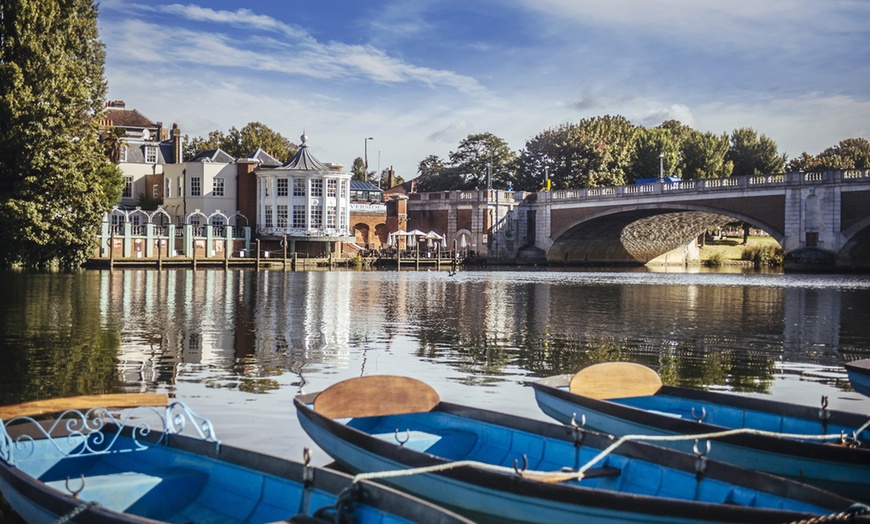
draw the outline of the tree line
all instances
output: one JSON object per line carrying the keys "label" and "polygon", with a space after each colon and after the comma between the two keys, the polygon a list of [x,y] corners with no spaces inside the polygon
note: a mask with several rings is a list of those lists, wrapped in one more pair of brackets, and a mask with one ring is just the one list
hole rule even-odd
{"label": "tree line", "polygon": [[846,139],[815,156],[806,153],[789,160],[772,139],[748,127],[735,129],[731,134],[698,131],[675,120],[668,120],[653,129],[635,125],[624,117],[606,115],[564,124],[545,130],[527,141],[522,151],[514,152],[503,139],[491,133],[469,134],[445,160],[436,155],[429,155],[418,163],[417,191],[463,190],[490,187],[529,191],[540,190],[548,179],[552,189],[588,188],[631,184],[640,179],[674,177],[686,180],[805,171],[870,168],[870,142],[863,138]]}

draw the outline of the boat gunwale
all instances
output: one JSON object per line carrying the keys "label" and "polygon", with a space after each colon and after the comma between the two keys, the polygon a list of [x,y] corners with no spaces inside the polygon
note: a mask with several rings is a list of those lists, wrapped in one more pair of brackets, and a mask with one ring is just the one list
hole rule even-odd
{"label": "boat gunwale", "polygon": [[[665,416],[616,402],[589,398],[560,388],[567,387],[571,375],[559,375],[530,382],[535,390],[575,405],[599,412],[605,415],[675,434],[697,434],[724,431],[736,428]],[[737,434],[720,437],[715,440],[738,446],[751,448],[783,455],[811,456],[819,460],[855,463],[861,465],[870,465],[870,449],[824,444],[816,442],[754,434]],[[663,386],[657,394],[721,404],[731,407],[802,418],[811,413],[818,413],[817,409],[777,401],[738,396],[671,386]],[[860,415],[836,410],[827,410],[831,415],[829,422],[858,428],[867,421]]]}
{"label": "boat gunwale", "polygon": [[[801,520],[820,516],[802,511],[752,507],[634,494],[576,485],[545,483],[514,474],[463,466],[427,474],[445,477],[453,480],[524,497],[532,497],[570,505],[595,507],[606,510],[625,511],[628,505],[631,513],[665,515],[675,518],[709,519],[710,511],[715,511],[718,520],[733,522],[760,522]],[[382,440],[362,431],[316,413],[310,406],[316,393],[297,397],[294,401],[299,415],[349,445],[410,468],[415,468],[447,464],[452,461],[430,454],[413,450]],[[707,461],[705,476],[727,482],[730,476],[750,478],[754,482],[772,481],[782,492],[762,490],[777,496],[794,498],[796,493],[806,494],[800,501],[823,508],[831,508],[832,512],[845,510],[853,501],[823,490],[771,475],[753,471],[717,461]],[[520,427],[516,429],[554,436],[573,443],[573,428],[481,409],[442,402],[430,411],[450,413],[486,422],[493,420],[512,421]],[[666,448],[637,443],[627,442],[620,450],[620,454],[637,454],[636,459],[649,460],[645,455],[655,453],[673,457],[684,466],[676,469],[686,470],[687,461],[692,463],[687,469],[694,474],[695,456]],[[613,442],[609,435],[586,430],[587,437]],[[337,461],[354,471],[354,466],[341,457],[332,456]],[[744,484],[748,488],[758,488]]]}
{"label": "boat gunwale", "polygon": [[[215,442],[185,435],[160,432],[153,432],[147,435],[137,435],[137,440],[146,441],[155,448],[167,448],[277,477],[292,483],[303,484],[305,465],[299,462],[246,449],[223,444],[217,446]],[[375,511],[382,511],[412,521],[424,518],[429,522],[462,524],[471,522],[462,516],[392,487],[368,481],[360,481],[355,484],[359,492],[353,501],[371,506]],[[22,496],[57,515],[66,515],[86,503],[43,482],[0,459],[0,477]],[[310,487],[337,496],[353,483],[352,477],[345,473],[320,467],[311,466]],[[89,522],[161,523],[162,521],[93,505],[79,513]],[[122,436],[129,437],[137,429],[132,426],[119,427]],[[109,433],[119,428],[106,428]]]}

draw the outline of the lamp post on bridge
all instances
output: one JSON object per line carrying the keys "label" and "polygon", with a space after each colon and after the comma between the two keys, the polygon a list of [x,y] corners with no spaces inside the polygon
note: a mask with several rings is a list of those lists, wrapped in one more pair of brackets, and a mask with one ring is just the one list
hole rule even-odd
{"label": "lamp post on bridge", "polygon": [[663,182],[663,163],[664,155],[662,152],[659,156],[660,163],[659,178],[659,182]]}

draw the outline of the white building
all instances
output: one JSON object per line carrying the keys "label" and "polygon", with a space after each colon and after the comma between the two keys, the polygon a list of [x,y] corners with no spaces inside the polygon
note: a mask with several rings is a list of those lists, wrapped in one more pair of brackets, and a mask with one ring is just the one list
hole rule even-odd
{"label": "white building", "polygon": [[185,163],[164,165],[164,202],[163,207],[178,227],[188,223],[197,226],[225,226],[238,210],[237,168],[235,159],[220,149],[202,151]]}
{"label": "white building", "polygon": [[[259,238],[268,241],[288,239],[292,251],[306,251],[313,254],[322,254],[323,246],[319,250],[310,244],[315,243],[326,243],[325,251],[330,252],[332,243],[354,242],[350,221],[350,181],[353,174],[341,170],[342,166],[323,164],[312,155],[307,144],[307,136],[302,134],[300,150],[289,162],[278,167],[259,166],[253,170],[257,185],[257,204],[256,233]],[[308,247],[297,245],[302,240]]]}

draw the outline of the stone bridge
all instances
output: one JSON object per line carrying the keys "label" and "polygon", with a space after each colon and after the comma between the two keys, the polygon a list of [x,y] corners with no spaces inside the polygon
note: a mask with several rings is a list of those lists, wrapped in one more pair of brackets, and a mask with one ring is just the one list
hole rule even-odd
{"label": "stone bridge", "polygon": [[412,227],[427,230],[434,229],[458,246],[467,243],[491,261],[610,265],[681,264],[691,259],[690,250],[702,233],[734,221],[743,221],[770,234],[784,249],[787,270],[870,269],[870,169],[742,177],[531,193],[516,193],[500,190],[411,194],[407,212]]}
{"label": "stone bridge", "polygon": [[669,254],[677,261],[693,241],[706,231],[736,220],[744,221],[770,234],[784,249],[788,269],[870,268],[870,169],[725,178],[536,193],[515,208],[517,249],[513,255],[505,251],[490,256],[518,256],[537,249],[550,262],[573,264],[646,264]]}

